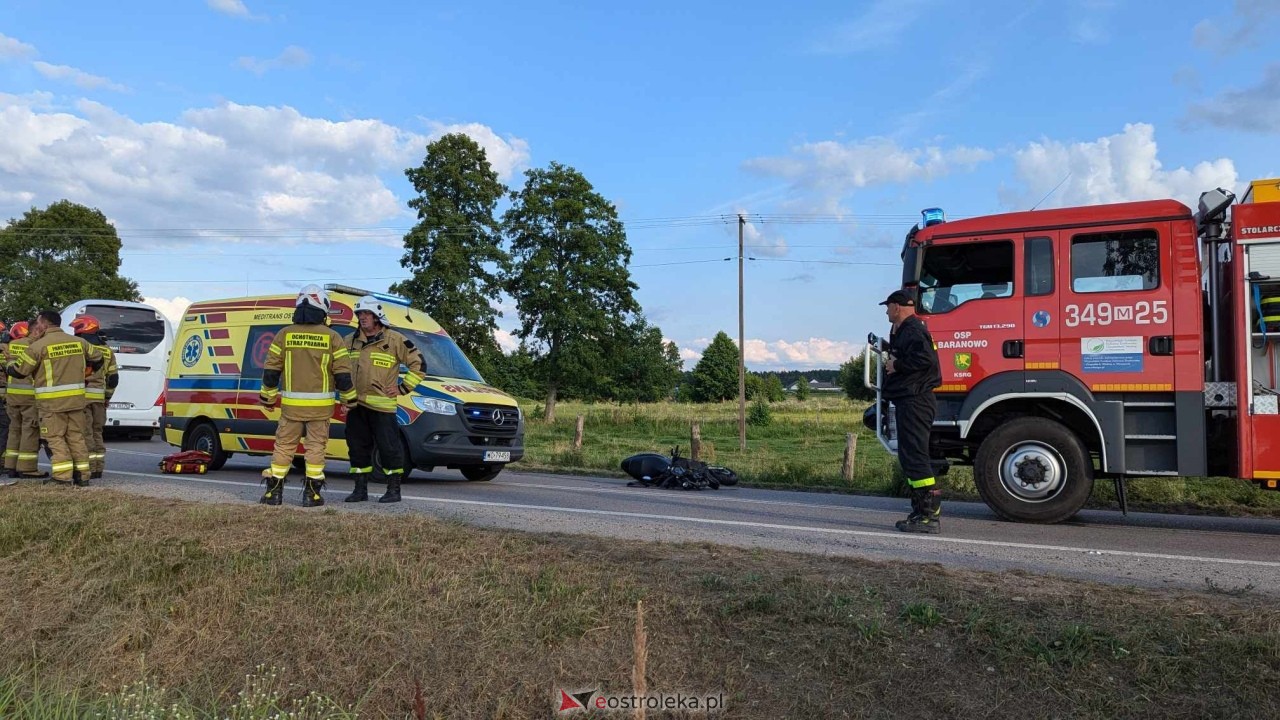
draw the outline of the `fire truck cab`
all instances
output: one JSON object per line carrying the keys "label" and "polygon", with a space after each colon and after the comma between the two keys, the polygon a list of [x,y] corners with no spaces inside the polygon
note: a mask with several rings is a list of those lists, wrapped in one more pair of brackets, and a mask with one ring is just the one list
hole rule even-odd
{"label": "fire truck cab", "polygon": [[[1226,189],[1203,193],[1196,213],[1177,201],[1163,200],[1013,213],[948,221],[939,209],[924,210],[924,221],[908,232],[903,249],[903,288],[915,295],[918,311],[934,339],[943,375],[930,451],[940,473],[952,464],[972,465],[979,494],[997,514],[1012,520],[1052,523],[1071,517],[1089,498],[1095,477],[1114,479],[1123,509],[1125,479],[1156,476],[1228,476],[1255,480],[1274,490],[1280,480],[1280,361],[1280,180],[1254,181],[1240,202]],[[878,399],[864,418],[890,452],[897,452],[892,405]],[[883,374],[878,359],[884,342],[872,334],[866,347],[866,384],[877,391]]]}

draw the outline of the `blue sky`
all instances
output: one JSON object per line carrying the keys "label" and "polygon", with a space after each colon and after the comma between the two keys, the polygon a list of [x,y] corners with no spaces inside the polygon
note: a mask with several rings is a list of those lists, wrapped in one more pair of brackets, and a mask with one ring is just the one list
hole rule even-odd
{"label": "blue sky", "polygon": [[[507,185],[518,188],[523,170],[556,161],[578,168],[628,223],[638,297],[647,314],[693,360],[719,329],[737,335],[737,276],[735,224],[720,217],[749,212],[746,282],[747,358],[752,369],[835,367],[885,322],[877,302],[895,286],[897,247],[923,207],[942,206],[953,217],[1041,207],[1167,197],[1192,203],[1201,190],[1280,175],[1280,0],[1244,0],[1218,4],[1116,0],[777,2],[524,3],[288,2],[281,0],[137,0],[120,4],[63,0],[7,0],[0,10],[0,213],[7,218],[63,198],[98,207],[116,223],[124,242],[124,268],[148,298],[172,314],[192,300],[294,290],[308,281],[340,281],[380,291],[401,276],[399,239],[412,223],[403,169],[420,162],[426,142],[446,132],[467,132],[484,146]],[[516,325],[509,305],[502,328]]]}

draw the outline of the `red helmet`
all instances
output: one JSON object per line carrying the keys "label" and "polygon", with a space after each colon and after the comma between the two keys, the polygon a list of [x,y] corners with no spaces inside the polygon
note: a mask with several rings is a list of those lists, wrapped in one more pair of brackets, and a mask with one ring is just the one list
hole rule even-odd
{"label": "red helmet", "polygon": [[0,323],[0,333],[2,333],[8,329],[8,328],[5,323],[1,322]]}
{"label": "red helmet", "polygon": [[96,317],[89,315],[80,315],[70,322],[70,326],[73,330],[75,335],[88,335],[97,334],[100,330],[100,324]]}
{"label": "red helmet", "polygon": [[26,338],[29,334],[29,323],[26,321],[20,321],[13,324],[9,329],[11,339],[16,340]]}

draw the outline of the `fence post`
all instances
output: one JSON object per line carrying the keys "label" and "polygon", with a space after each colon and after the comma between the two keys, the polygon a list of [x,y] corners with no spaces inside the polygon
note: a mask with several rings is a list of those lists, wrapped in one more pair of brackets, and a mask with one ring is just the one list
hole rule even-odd
{"label": "fence post", "polygon": [[700,432],[700,425],[697,421],[693,421],[691,428],[690,453],[690,458],[695,461],[700,460],[701,439]]}
{"label": "fence post", "polygon": [[575,434],[573,442],[573,450],[576,452],[581,451],[583,442],[584,426],[584,415],[577,415]]}
{"label": "fence post", "polygon": [[852,481],[854,472],[854,462],[856,453],[857,439],[855,433],[846,433],[846,443],[842,467],[842,476],[845,482],[847,483]]}

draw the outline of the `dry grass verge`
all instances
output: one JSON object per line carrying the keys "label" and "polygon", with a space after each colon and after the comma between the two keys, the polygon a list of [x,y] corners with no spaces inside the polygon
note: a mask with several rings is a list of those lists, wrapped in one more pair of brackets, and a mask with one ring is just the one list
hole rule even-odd
{"label": "dry grass verge", "polygon": [[430,519],[149,500],[94,487],[86,491],[20,486],[0,492],[0,622],[5,629],[0,669],[14,695],[30,696],[34,677],[42,689],[93,697],[145,680],[207,717],[232,704],[248,676],[263,666],[283,668],[294,693],[314,691],[367,717],[414,717],[416,687],[427,718],[535,718],[555,715],[557,688],[625,693],[632,687],[636,605],[643,599],[649,693],[726,693],[728,718],[824,717],[1280,717],[1280,614],[1263,599],[1227,594],[1163,594],[1027,575],[954,572],[931,566],[814,557],[704,545],[673,545],[486,530]]}

